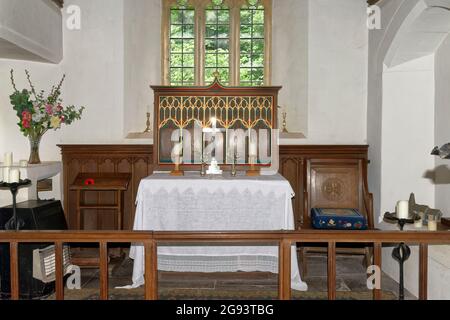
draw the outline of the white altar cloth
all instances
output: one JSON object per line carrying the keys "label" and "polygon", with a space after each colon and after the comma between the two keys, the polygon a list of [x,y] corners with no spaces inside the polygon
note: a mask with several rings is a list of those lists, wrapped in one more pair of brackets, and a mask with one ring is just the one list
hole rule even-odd
{"label": "white altar cloth", "polygon": [[[138,191],[134,230],[171,231],[225,231],[294,230],[294,218],[291,199],[295,195],[289,182],[280,175],[249,177],[242,175],[231,177],[228,172],[220,176],[201,177],[198,172],[187,172],[184,177],[174,177],[164,173],[156,173],[141,181]],[[263,246],[216,245],[205,245],[197,246],[177,244],[163,245],[158,246],[158,270],[181,272],[214,272],[257,271],[278,273],[278,246],[269,243]],[[130,256],[134,260],[133,275],[133,287],[138,287],[144,284],[144,251],[142,245],[136,244],[131,247]],[[300,278],[295,245],[291,251],[292,289],[306,291],[308,286]]]}

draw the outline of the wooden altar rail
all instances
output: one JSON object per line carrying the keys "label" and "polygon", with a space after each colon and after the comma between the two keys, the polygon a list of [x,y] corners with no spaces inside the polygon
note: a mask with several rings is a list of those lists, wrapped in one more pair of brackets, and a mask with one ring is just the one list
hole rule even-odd
{"label": "wooden altar rail", "polygon": [[[394,244],[403,242],[412,245],[419,245],[419,299],[426,300],[428,288],[427,280],[428,276],[428,245],[450,244],[450,232],[424,232],[374,231],[332,231],[300,230],[302,231],[270,232],[142,232],[137,231],[131,232],[116,231],[92,232],[83,231],[73,232],[69,231],[49,232],[30,232],[26,231],[12,232],[0,231],[0,243],[10,243],[11,295],[13,300],[19,300],[18,248],[18,244],[25,243],[54,243],[56,256],[56,300],[64,300],[63,273],[62,255],[64,243],[99,243],[100,257],[100,299],[108,300],[108,256],[107,252],[109,243],[143,243],[145,250],[145,299],[154,300],[158,298],[157,248],[159,244],[179,243],[200,245],[204,243],[211,243],[258,244],[277,243],[279,247],[279,299],[288,301],[291,297],[291,246],[295,243],[328,243],[328,299],[332,300],[336,299],[336,243],[371,243],[374,247],[374,265],[381,267],[382,244]],[[373,298],[377,300],[381,299],[381,288],[373,290]]]}

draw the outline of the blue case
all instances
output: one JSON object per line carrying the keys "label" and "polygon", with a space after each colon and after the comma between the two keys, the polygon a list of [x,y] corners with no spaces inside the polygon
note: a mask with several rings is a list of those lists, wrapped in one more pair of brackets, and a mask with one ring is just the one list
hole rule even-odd
{"label": "blue case", "polygon": [[311,211],[311,219],[313,227],[317,229],[324,229],[347,230],[367,230],[367,220],[358,210],[354,209],[334,209],[316,208],[312,208]]}

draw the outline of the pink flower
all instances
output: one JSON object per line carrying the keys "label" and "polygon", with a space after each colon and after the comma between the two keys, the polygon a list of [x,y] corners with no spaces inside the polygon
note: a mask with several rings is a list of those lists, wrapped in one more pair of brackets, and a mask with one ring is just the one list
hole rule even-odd
{"label": "pink flower", "polygon": [[61,112],[63,109],[64,108],[60,105],[59,104],[56,108],[57,112]]}
{"label": "pink flower", "polygon": [[27,111],[23,111],[22,114],[22,119],[28,121],[29,123],[32,119],[32,115],[31,112]]}
{"label": "pink flower", "polygon": [[22,126],[27,129],[30,128],[30,121],[29,121],[25,119],[23,119],[22,122]]}
{"label": "pink flower", "polygon": [[49,104],[47,105],[46,105],[45,109],[48,115],[52,115],[53,113],[53,105]]}
{"label": "pink flower", "polygon": [[61,123],[65,123],[65,116],[63,115],[60,117]]}

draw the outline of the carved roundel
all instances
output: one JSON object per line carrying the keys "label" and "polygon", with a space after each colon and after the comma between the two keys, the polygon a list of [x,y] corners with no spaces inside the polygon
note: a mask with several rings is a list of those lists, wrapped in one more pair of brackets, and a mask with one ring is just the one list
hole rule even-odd
{"label": "carved roundel", "polygon": [[341,200],[344,196],[345,189],[345,185],[343,181],[339,179],[335,178],[330,178],[326,180],[325,180],[322,186],[322,191],[325,198],[329,201],[337,201]]}

